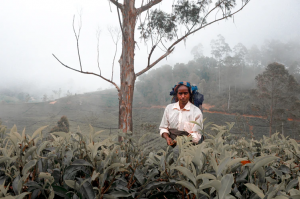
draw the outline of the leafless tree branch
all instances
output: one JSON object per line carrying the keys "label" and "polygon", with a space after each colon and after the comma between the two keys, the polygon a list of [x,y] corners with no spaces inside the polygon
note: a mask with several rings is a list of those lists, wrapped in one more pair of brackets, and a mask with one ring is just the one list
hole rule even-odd
{"label": "leafless tree branch", "polygon": [[120,2],[119,4],[118,1],[114,0],[109,0],[110,2],[114,4],[117,8],[121,9],[122,12],[123,10],[123,6]]}
{"label": "leafless tree branch", "polygon": [[[115,58],[117,53],[119,38],[120,40],[120,31],[117,29],[113,29],[110,27],[109,26],[108,31],[109,31],[111,36],[116,48],[115,47],[115,52],[112,65],[112,72],[111,81],[113,81],[113,76],[114,66]],[[115,34],[116,38],[115,40],[114,36]]]}
{"label": "leafless tree branch", "polygon": [[173,52],[174,48],[170,49],[169,51],[169,48],[165,54],[164,54],[154,62],[153,63],[142,70],[140,72],[136,73],[136,76],[139,76],[146,72],[154,66],[159,62],[166,57],[171,53]]}
{"label": "leafless tree branch", "polygon": [[138,48],[140,51],[140,49],[137,42],[135,40],[135,44]]}
{"label": "leafless tree branch", "polygon": [[164,46],[162,39],[160,42],[165,49],[166,51],[167,49],[165,45]]}
{"label": "leafless tree branch", "polygon": [[[148,57],[148,60],[147,69],[150,65],[150,60],[153,53],[156,47],[158,47],[163,51],[159,46],[158,44],[160,43],[163,37],[163,35],[159,34],[156,39],[155,44],[153,44],[153,39],[152,42],[152,47]],[[167,48],[166,51],[164,52],[167,52]]]}
{"label": "leafless tree branch", "polygon": [[80,13],[80,18],[79,23],[78,32],[76,32],[74,23],[75,19],[75,15],[73,18],[73,32],[74,32],[77,44],[77,52],[80,66],[80,70],[78,70],[74,68],[68,66],[63,63],[53,54],[52,54],[58,62],[67,68],[75,71],[78,72],[85,74],[89,74],[97,76],[114,85],[118,91],[119,93],[120,89],[115,82],[106,78],[101,75],[101,71],[99,61],[99,44],[100,30],[97,31],[97,40],[98,38],[97,47],[97,62],[100,74],[98,74],[91,72],[86,72],[82,70],[82,66],[80,53],[79,46],[79,41],[81,28],[82,26],[81,15]]}
{"label": "leafless tree branch", "polygon": [[167,49],[162,49],[164,48],[160,47],[160,45],[157,45],[158,48],[163,52],[167,52]]}
{"label": "leafless tree branch", "polygon": [[99,61],[99,48],[100,34],[101,32],[99,28],[98,29],[96,34],[97,40],[97,64],[99,71],[100,77],[101,75],[101,71]]}
{"label": "leafless tree branch", "polygon": [[155,5],[161,2],[163,0],[151,0],[151,1],[146,4],[147,5],[141,6],[141,7],[137,9],[137,15],[138,15],[154,6]]}
{"label": "leafless tree branch", "polygon": [[59,63],[67,68],[77,72],[85,74],[89,74],[97,76],[114,85],[118,91],[119,92],[120,92],[120,88],[118,87],[116,83],[106,78],[101,75],[91,72],[87,72],[80,70],[75,69],[66,65],[59,60],[54,54],[52,54],[54,57]]}
{"label": "leafless tree branch", "polygon": [[148,61],[147,68],[149,67],[150,63],[150,59],[153,52],[156,47],[156,45],[154,45],[151,50],[148,57]]}
{"label": "leafless tree branch", "polygon": [[[125,36],[122,24],[120,17],[119,9],[117,6],[117,11],[118,15],[119,23],[121,31],[122,31],[123,39],[125,42]],[[121,10],[122,12],[122,9]]]}
{"label": "leafless tree branch", "polygon": [[217,5],[216,3],[216,6],[207,13],[202,20],[200,27],[201,28],[205,20],[209,14],[222,4],[225,0],[222,0],[224,1],[220,1]]}
{"label": "leafless tree branch", "polygon": [[80,66],[81,72],[82,70],[82,66],[80,54],[79,47],[79,40],[82,24],[81,17],[81,13],[80,15],[80,19],[79,22],[78,33],[76,33],[74,22],[75,20],[75,14],[73,17],[73,31],[75,35],[77,46],[77,52]]}
{"label": "leafless tree branch", "polygon": [[111,6],[111,2],[112,1],[108,0],[110,9],[110,12],[112,12]]}

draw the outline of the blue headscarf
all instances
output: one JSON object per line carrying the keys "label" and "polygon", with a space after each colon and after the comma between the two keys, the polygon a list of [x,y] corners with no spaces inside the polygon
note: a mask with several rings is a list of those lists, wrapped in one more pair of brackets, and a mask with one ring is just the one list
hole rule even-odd
{"label": "blue headscarf", "polygon": [[198,90],[197,86],[191,85],[191,83],[186,81],[181,81],[183,82],[178,82],[178,84],[174,85],[171,92],[170,93],[171,96],[173,96],[171,103],[174,103],[178,101],[177,98],[176,94],[176,90],[182,85],[186,86],[188,88],[191,95],[190,100],[194,105],[198,107],[202,104],[204,100],[204,96],[198,92]]}
{"label": "blue headscarf", "polygon": [[177,90],[179,86],[183,85],[187,87],[188,87],[189,90],[192,95],[198,90],[197,86],[191,85],[191,83],[186,81],[181,81],[183,82],[177,82],[179,83],[173,86],[175,87],[173,87],[171,92],[170,93],[171,96],[175,96],[176,94],[176,90]]}

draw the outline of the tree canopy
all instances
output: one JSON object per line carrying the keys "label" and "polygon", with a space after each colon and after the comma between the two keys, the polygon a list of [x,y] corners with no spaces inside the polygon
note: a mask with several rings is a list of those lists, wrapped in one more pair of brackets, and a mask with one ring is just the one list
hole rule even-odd
{"label": "tree canopy", "polygon": [[272,128],[276,122],[285,122],[293,109],[295,107],[295,103],[300,100],[296,97],[300,94],[300,89],[299,85],[292,75],[290,75],[288,71],[284,65],[275,62],[268,65],[263,73],[258,75],[256,78],[257,88],[252,90],[253,97],[254,101],[254,105],[256,106],[258,113],[266,117],[267,121],[269,125],[269,133],[271,137],[272,132]]}
{"label": "tree canopy", "polygon": [[[136,7],[136,0],[123,0],[123,3],[119,3],[118,0],[108,0],[116,6],[122,37],[122,53],[119,60],[120,68],[120,85],[117,85],[112,78],[104,77],[101,73],[101,68],[98,60],[99,73],[84,71],[84,66],[82,65],[79,47],[79,42],[81,27],[81,22],[76,32],[73,19],[73,26],[74,34],[76,38],[78,57],[80,69],[77,69],[64,63],[54,56],[63,66],[79,73],[95,75],[114,85],[118,91],[119,105],[119,127],[123,132],[132,131],[132,106],[135,83],[136,78],[149,70],[163,59],[170,55],[174,50],[177,44],[186,40],[189,36],[206,27],[221,20],[224,20],[232,17],[243,9],[251,0],[219,0],[215,1],[209,0],[189,0],[191,1],[181,0],[173,1],[172,10],[170,14],[158,8],[154,7],[162,1],[170,1],[168,0],[156,0],[142,1],[141,7]],[[135,34],[136,24],[144,42],[149,42],[151,45],[151,49],[148,55],[148,63],[140,72],[135,72],[134,61],[136,41]],[[152,56],[157,47],[163,50],[162,54],[153,61]],[[186,28],[185,32],[181,34],[180,27]]]}

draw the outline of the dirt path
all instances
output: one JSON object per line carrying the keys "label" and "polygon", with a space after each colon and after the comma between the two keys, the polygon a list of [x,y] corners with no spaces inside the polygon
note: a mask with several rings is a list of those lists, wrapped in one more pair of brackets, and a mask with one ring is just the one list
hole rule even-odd
{"label": "dirt path", "polygon": [[[210,109],[216,106],[204,103],[203,106],[203,112],[212,113],[220,114],[225,115],[237,115],[237,113],[229,113],[221,111],[211,111]],[[249,118],[255,118],[266,119],[266,117],[265,116],[253,115],[246,114],[242,114],[241,116]],[[135,109],[163,109],[167,107],[165,106],[152,106],[150,107],[140,107]],[[300,119],[298,119],[288,118],[288,121],[295,121],[300,122]]]}

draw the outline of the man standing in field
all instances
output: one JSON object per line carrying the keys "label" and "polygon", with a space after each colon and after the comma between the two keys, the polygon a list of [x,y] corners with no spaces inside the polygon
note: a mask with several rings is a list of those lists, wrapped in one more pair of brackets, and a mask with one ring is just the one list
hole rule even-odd
{"label": "man standing in field", "polygon": [[[169,104],[166,108],[159,128],[161,136],[166,139],[168,145],[173,146],[176,144],[175,138],[178,136],[182,136],[184,135],[188,136],[192,136],[193,143],[201,143],[203,140],[203,136],[199,132],[203,127],[202,122],[203,122],[203,116],[201,110],[193,104],[193,92],[198,88],[193,86],[188,82],[180,82],[173,88],[175,103]],[[189,122],[194,121],[202,125],[200,126]]]}

